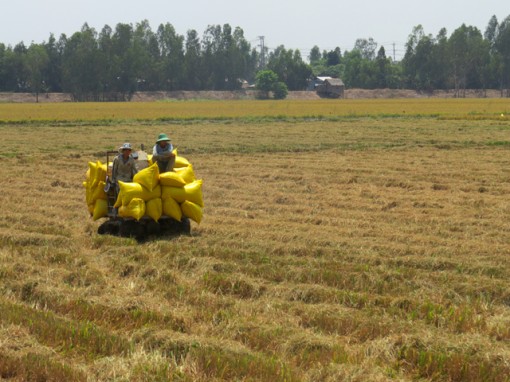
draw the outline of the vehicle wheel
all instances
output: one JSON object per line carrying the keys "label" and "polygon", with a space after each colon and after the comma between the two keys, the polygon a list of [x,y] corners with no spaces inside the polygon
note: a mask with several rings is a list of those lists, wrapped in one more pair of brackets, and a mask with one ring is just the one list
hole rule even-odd
{"label": "vehicle wheel", "polygon": [[147,235],[151,236],[152,235],[159,235],[161,232],[161,227],[159,223],[153,220],[149,220],[146,225],[146,229]]}
{"label": "vehicle wheel", "polygon": [[183,234],[190,235],[191,233],[191,223],[189,218],[185,217],[183,217],[181,221],[181,231]]}
{"label": "vehicle wheel", "polygon": [[119,235],[122,237],[132,237],[136,235],[137,231],[137,222],[129,220],[125,220],[120,223],[119,231]]}
{"label": "vehicle wheel", "polygon": [[107,220],[98,227],[98,234],[104,234],[117,235],[119,232],[119,222],[112,220]]}

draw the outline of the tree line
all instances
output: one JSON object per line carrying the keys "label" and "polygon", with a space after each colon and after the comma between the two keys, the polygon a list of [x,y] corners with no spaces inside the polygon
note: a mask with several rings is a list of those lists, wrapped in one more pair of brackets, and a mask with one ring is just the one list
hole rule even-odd
{"label": "tree line", "polygon": [[279,85],[291,90],[305,90],[314,76],[329,76],[341,78],[348,88],[403,88],[429,91],[437,89],[453,89],[460,98],[466,89],[499,89],[509,97],[510,79],[510,15],[500,23],[494,15],[490,20],[484,33],[475,27],[462,25],[449,36],[443,27],[435,37],[425,33],[421,25],[415,26],[407,41],[405,55],[401,61],[395,61],[386,55],[385,46],[379,46],[372,38],[356,40],[353,50],[342,53],[340,48],[322,52],[317,45],[312,48],[306,62],[298,50],[287,49],[282,45],[271,51],[259,51],[247,41],[241,28],[228,25],[209,25],[201,37],[195,30],[189,30],[185,36],[179,35],[170,23],[160,24],[154,32],[146,19],[134,25],[120,23],[113,29],[107,25],[99,32],[85,24],[80,30],[68,38],[64,33],[57,40],[52,33],[46,43],[32,43],[27,47],[22,41],[13,47],[0,43],[0,92],[31,92],[37,95],[46,92],[68,92],[78,101],[127,100],[137,91],[208,90],[238,90],[246,83],[254,83],[258,73],[272,71]]}

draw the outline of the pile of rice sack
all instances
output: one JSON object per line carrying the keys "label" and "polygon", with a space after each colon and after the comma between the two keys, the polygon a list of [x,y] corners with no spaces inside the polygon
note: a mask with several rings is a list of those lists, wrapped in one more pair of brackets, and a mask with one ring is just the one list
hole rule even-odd
{"label": "pile of rice sack", "polygon": [[94,220],[96,220],[107,215],[108,210],[107,203],[107,196],[104,191],[107,169],[107,165],[97,161],[97,162],[88,162],[89,167],[86,174],[86,180],[83,184],[86,190],[86,202],[90,213]]}
{"label": "pile of rice sack", "polygon": [[[198,223],[202,221],[203,211],[202,180],[195,179],[193,167],[184,157],[179,157],[174,149],[176,156],[174,172],[159,173],[159,169],[156,163],[152,164],[150,155],[148,156],[150,166],[138,172],[134,177],[132,182],[119,182],[120,191],[114,206],[117,210],[120,217],[131,217],[138,220],[147,215],[157,222],[162,216],[168,216],[178,221],[184,216]],[[89,210],[94,220],[107,216],[107,196],[104,190],[107,166],[98,161],[97,163],[89,162],[89,169],[87,173],[87,180],[84,184],[86,191],[86,199]]]}

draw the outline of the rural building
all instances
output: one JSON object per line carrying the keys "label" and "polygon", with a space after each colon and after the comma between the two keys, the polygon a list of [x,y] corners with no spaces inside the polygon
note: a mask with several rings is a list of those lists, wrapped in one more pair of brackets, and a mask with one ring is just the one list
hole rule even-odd
{"label": "rural building", "polygon": [[344,98],[344,92],[345,86],[342,80],[338,78],[326,77],[317,77],[313,83],[313,87],[317,94],[322,97],[333,98]]}

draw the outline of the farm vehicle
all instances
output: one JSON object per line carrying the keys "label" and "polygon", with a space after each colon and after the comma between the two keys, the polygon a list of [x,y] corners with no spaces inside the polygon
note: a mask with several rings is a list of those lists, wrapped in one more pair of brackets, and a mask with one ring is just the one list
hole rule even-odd
{"label": "farm vehicle", "polygon": [[118,182],[120,187],[111,182],[113,158],[118,155],[118,151],[109,151],[105,153],[107,163],[95,162],[89,162],[89,169],[87,173],[87,180],[84,184],[89,211],[94,220],[105,218],[96,231],[100,234],[106,234],[124,237],[132,237],[140,241],[152,236],[157,236],[187,234],[191,234],[191,219],[200,224],[202,216],[202,210],[203,204],[201,186],[203,181],[195,179],[193,167],[185,158],[177,156],[176,149],[176,168],[171,172],[160,174],[157,164],[151,162],[151,156],[146,153],[142,144],[142,148],[132,154],[137,163],[138,172],[130,183]]}

